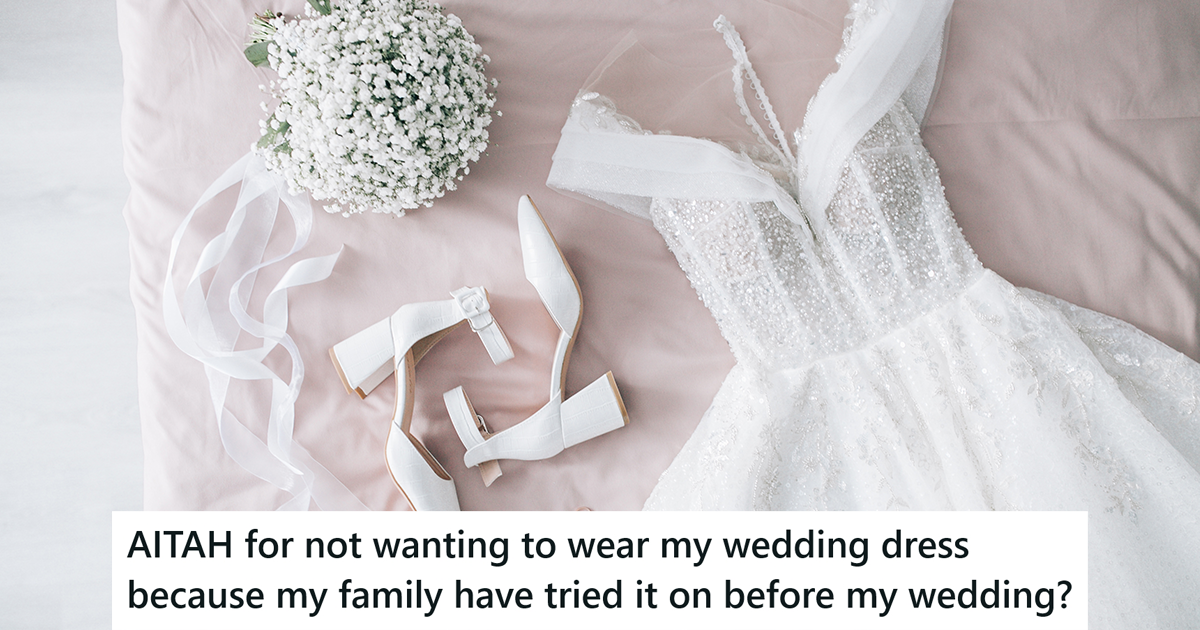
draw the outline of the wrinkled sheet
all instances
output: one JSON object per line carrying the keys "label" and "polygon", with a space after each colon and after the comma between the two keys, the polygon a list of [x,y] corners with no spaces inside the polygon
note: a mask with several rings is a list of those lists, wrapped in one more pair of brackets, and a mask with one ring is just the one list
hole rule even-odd
{"label": "wrinkled sheet", "polygon": [[[301,255],[314,256],[347,247],[329,280],[290,291],[290,331],[303,355],[307,375],[296,408],[295,438],[373,510],[404,507],[381,457],[396,392],[390,378],[364,401],[346,394],[326,353],[330,346],[409,302],[444,299],[460,285],[485,285],[517,358],[495,367],[468,329],[455,330],[418,367],[414,430],[454,477],[463,509],[637,509],[695,426],[734,360],[714,323],[653,228],[560,195],[544,186],[559,131],[578,87],[633,24],[651,14],[668,25],[675,11],[682,25],[716,17],[690,15],[687,3],[620,1],[602,3],[446,1],[491,57],[489,73],[501,81],[491,147],[456,192],[399,220],[383,215],[344,217],[317,212],[313,237]],[[953,10],[941,85],[926,122],[925,141],[939,164],[952,208],[984,263],[1008,279],[1129,321],[1194,358],[1200,358],[1200,177],[1200,7],[1187,0],[1130,5],[1119,1],[959,0]],[[163,326],[162,289],[171,235],[203,190],[257,139],[262,90],[273,73],[251,67],[241,55],[251,15],[268,8],[296,15],[303,2],[117,0],[125,82],[123,122],[133,296],[138,326],[139,395],[145,456],[146,509],[273,509],[288,497],[239,468],[222,450],[201,366],[175,348]],[[524,277],[516,228],[516,199],[533,195],[575,272],[584,294],[584,318],[566,382],[570,394],[610,369],[618,381],[631,417],[631,425],[540,462],[503,461],[504,476],[488,489],[462,462],[463,449],[446,416],[441,393],[462,384],[494,430],[514,424],[544,404],[557,330]],[[252,383],[231,388],[229,408],[251,429],[264,435],[269,391]],[[213,210],[183,242],[177,280],[182,285],[203,243],[221,230],[227,216]],[[799,4],[823,23],[822,38],[841,29],[845,2],[822,0]],[[754,58],[788,42],[758,43],[752,18],[737,22]],[[281,266],[260,273],[256,291],[264,295],[283,271]],[[267,362],[286,376],[287,359],[277,352]],[[285,225],[278,246],[292,237]]]}

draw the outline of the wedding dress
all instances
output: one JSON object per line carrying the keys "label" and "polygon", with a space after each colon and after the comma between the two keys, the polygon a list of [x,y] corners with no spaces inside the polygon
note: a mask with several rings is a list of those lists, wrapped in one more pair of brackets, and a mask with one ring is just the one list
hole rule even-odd
{"label": "wedding dress", "polygon": [[[918,130],[937,77],[949,1],[895,0],[885,3],[856,2],[848,18],[837,71],[827,77],[809,104],[793,146],[789,144],[734,28],[722,18],[711,36],[733,50],[734,97],[756,142],[735,143],[645,130],[593,79],[572,105],[547,184],[606,203],[654,223],[713,316],[737,360],[705,415],[646,503],[651,509],[922,510],[1088,510],[1091,627],[1194,627],[1200,610],[1200,365],[1125,323],[1028,289],[1017,288],[982,266],[963,237],[947,205],[936,166],[922,144]],[[640,52],[637,42],[625,42],[607,61]],[[746,92],[758,96],[760,114],[747,107]]]}

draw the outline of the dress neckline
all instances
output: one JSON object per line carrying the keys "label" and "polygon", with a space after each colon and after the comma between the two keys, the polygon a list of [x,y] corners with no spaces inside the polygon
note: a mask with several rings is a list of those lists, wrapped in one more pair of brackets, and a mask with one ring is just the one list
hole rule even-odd
{"label": "dress neckline", "polygon": [[[932,81],[913,81],[923,75],[936,76],[941,57],[943,30],[952,0],[855,0],[847,15],[842,44],[836,56],[838,67],[824,78],[804,109],[801,128],[794,134],[795,154],[782,136],[778,147],[773,146],[751,116],[751,128],[770,151],[794,157],[791,177],[793,193],[749,157],[711,139],[667,134],[651,134],[603,98],[597,109],[619,124],[623,131],[675,139],[676,143],[712,149],[708,158],[739,170],[744,178],[756,180],[760,200],[774,201],[783,215],[814,233],[825,229],[827,207],[832,200],[842,169],[858,141],[903,97],[910,108],[920,107],[913,115],[920,120],[932,91]],[[742,73],[749,74],[755,93],[768,109],[765,91],[757,80],[739,36],[728,21],[720,17],[713,24],[725,37],[734,57],[735,86],[739,85]],[[572,142],[567,139],[571,124],[569,119],[555,156],[588,162],[587,150],[563,151]],[[775,135],[784,136],[772,111],[767,116]],[[583,93],[575,102],[597,100],[599,93]],[[628,151],[635,162],[644,158],[635,151]],[[909,94],[914,83],[919,84],[915,98]],[[689,164],[681,164],[681,171],[690,171]],[[637,140],[639,148],[649,146]]]}

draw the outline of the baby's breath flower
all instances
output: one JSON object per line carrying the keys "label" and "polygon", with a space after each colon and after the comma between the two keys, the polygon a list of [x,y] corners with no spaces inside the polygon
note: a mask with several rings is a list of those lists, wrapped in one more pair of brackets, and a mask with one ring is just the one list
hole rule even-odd
{"label": "baby's breath flower", "polygon": [[308,189],[315,198],[333,200],[326,210],[347,216],[369,210],[403,215],[405,210],[430,205],[464,175],[486,147],[496,84],[483,74],[486,57],[456,16],[443,14],[439,6],[427,0],[339,0],[326,16],[306,7],[307,19],[288,21],[276,16],[257,32],[271,33],[266,58],[280,76],[272,92],[281,102],[264,124],[257,148],[270,169],[287,178],[292,189]]}

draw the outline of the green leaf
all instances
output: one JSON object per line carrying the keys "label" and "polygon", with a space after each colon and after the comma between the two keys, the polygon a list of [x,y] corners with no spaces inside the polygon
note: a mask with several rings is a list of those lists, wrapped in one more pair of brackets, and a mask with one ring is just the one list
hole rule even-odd
{"label": "green leaf", "polygon": [[[286,153],[290,153],[290,146],[283,139],[284,135],[290,127],[290,124],[285,122],[280,125],[278,130],[271,128],[270,124],[273,118],[268,120],[267,130],[259,140],[257,146],[264,149],[269,148],[274,148],[278,151]],[[287,148],[286,150],[280,151],[281,147]]]}
{"label": "green leaf", "polygon": [[331,12],[331,4],[330,0],[308,0],[308,3],[318,12],[323,15],[329,15]]}
{"label": "green leaf", "polygon": [[268,46],[269,42],[264,41],[253,44],[247,47],[244,52],[247,59],[256,67],[263,66],[268,64]]}

